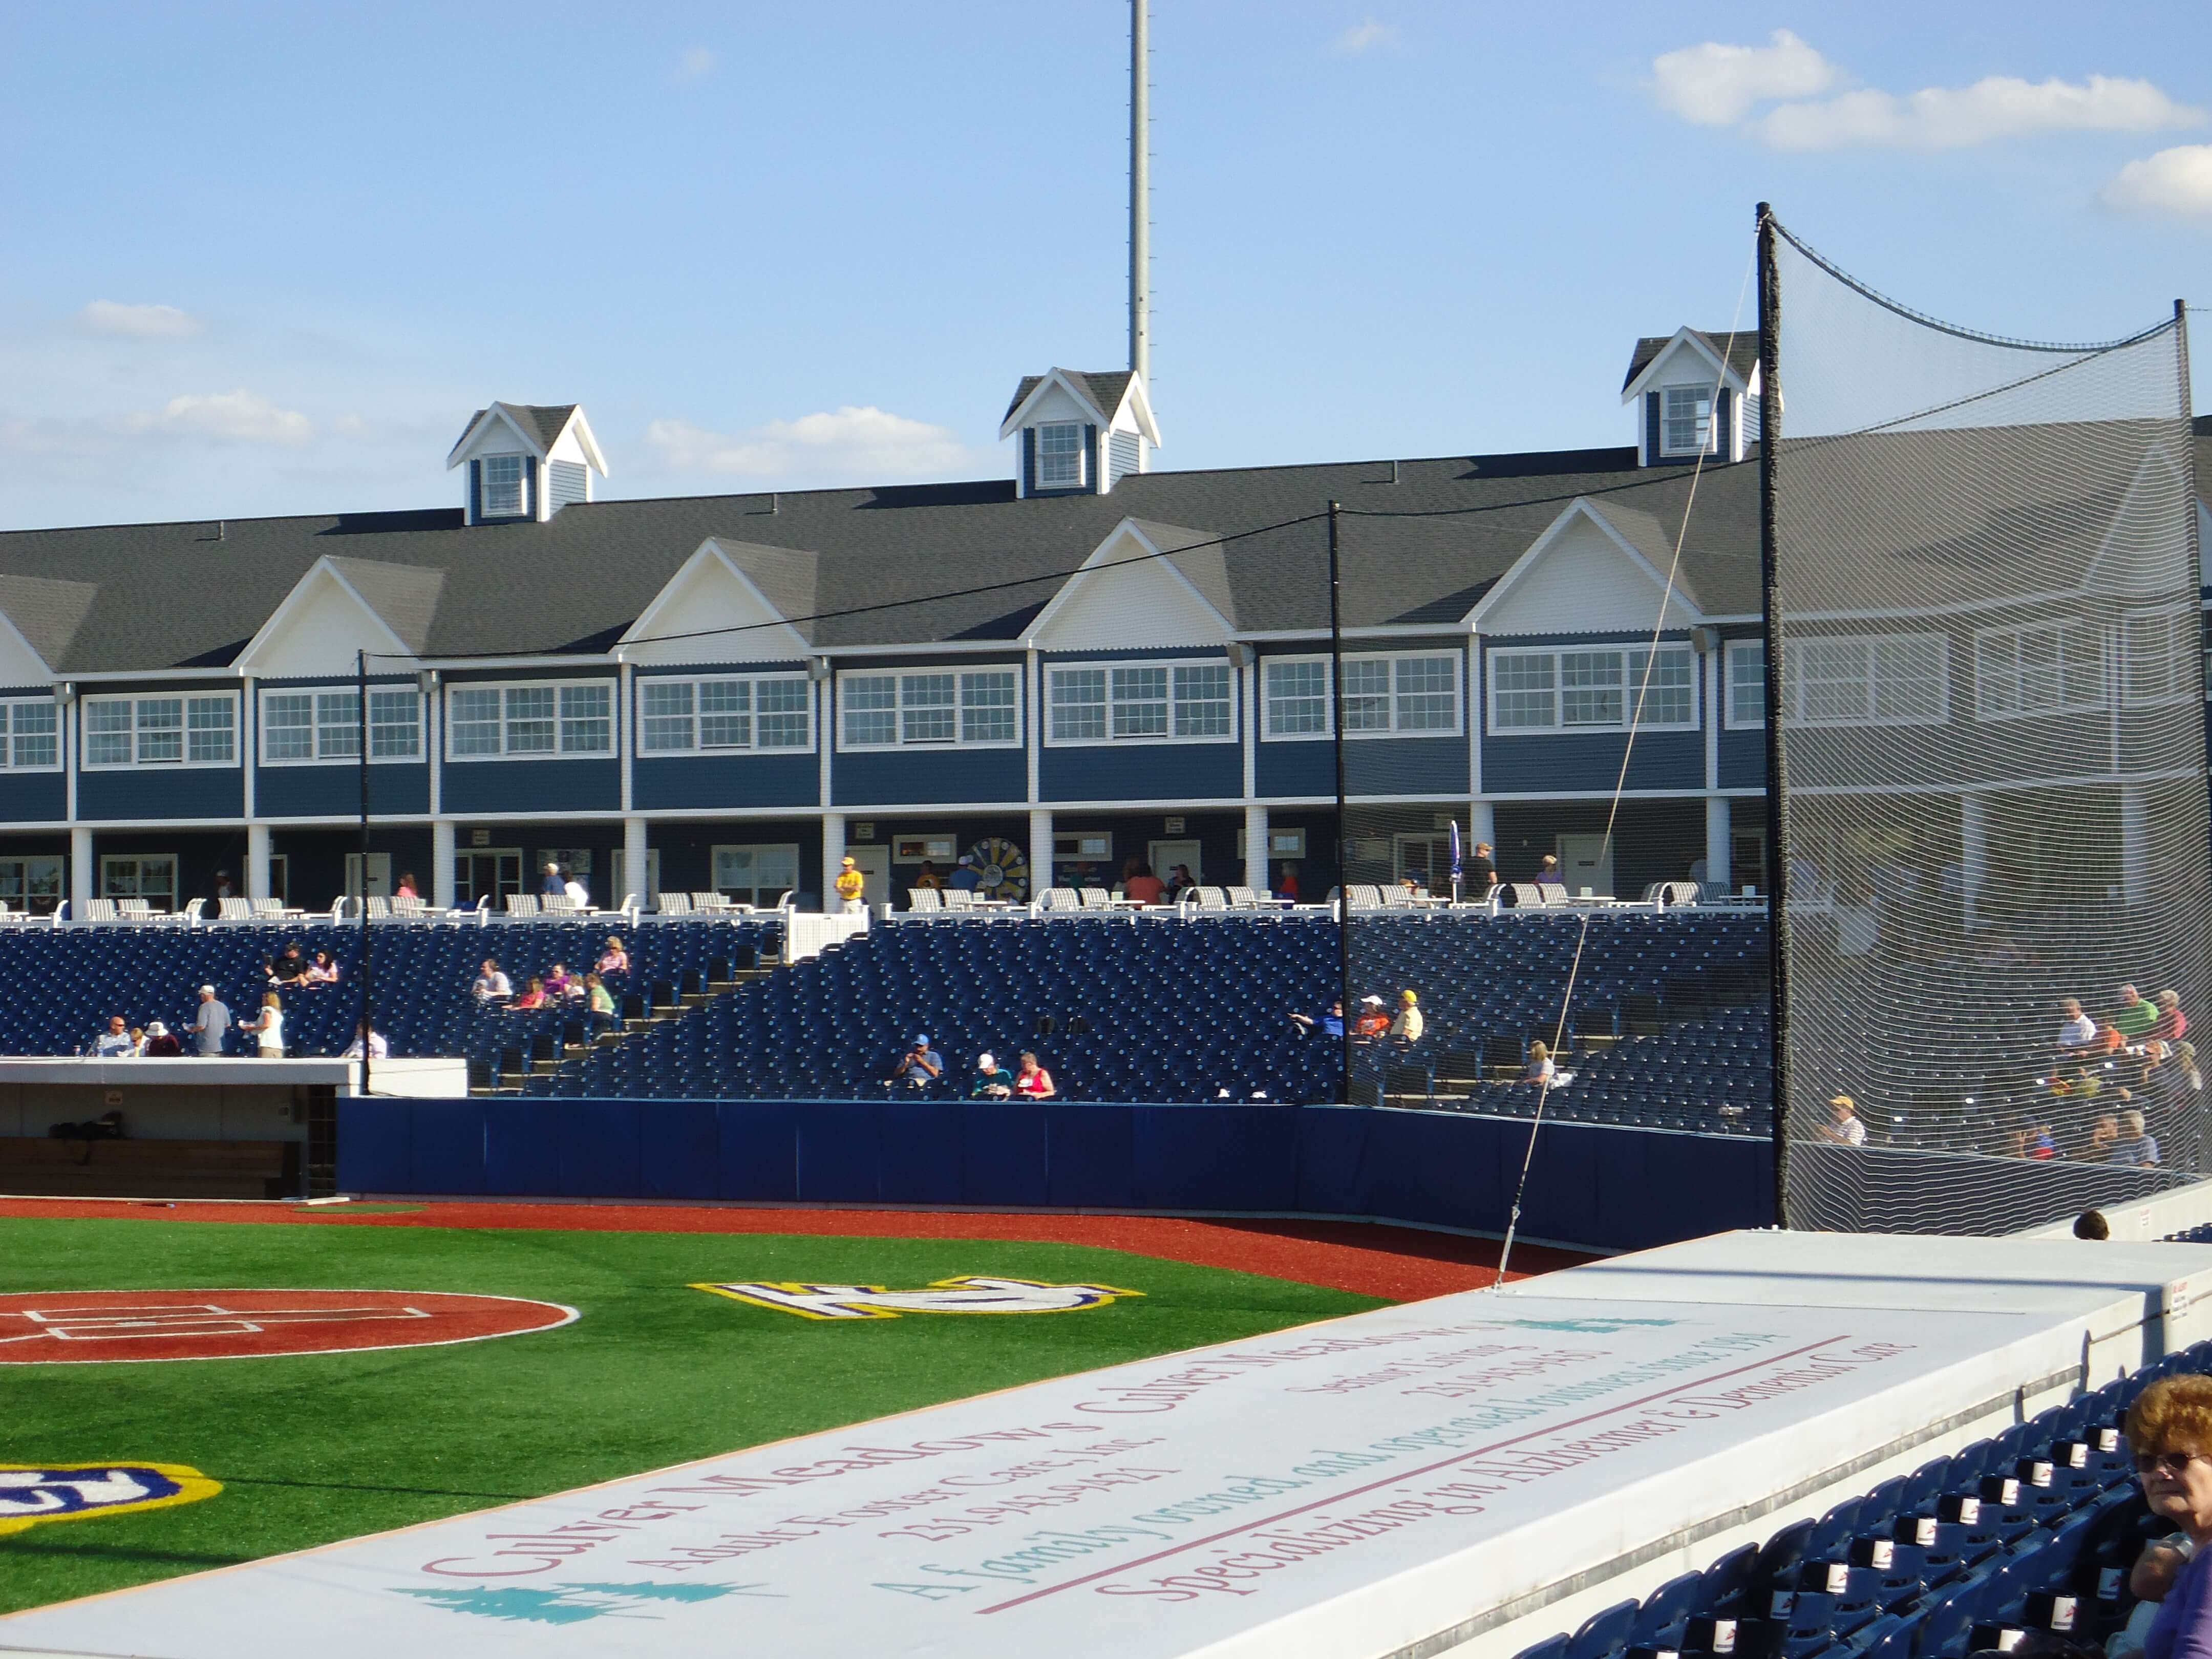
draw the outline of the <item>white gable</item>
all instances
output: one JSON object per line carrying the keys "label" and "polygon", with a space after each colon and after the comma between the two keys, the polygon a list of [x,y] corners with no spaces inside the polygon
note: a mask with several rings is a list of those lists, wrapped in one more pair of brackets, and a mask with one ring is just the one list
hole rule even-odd
{"label": "white gable", "polygon": [[[647,665],[716,662],[746,663],[787,659],[806,654],[811,647],[711,538],[695,552],[626,632],[617,653],[624,659]],[[664,638],[673,634],[695,637]]]}
{"label": "white gable", "polygon": [[1218,648],[1231,635],[1224,619],[1167,558],[1146,556],[1157,550],[1152,542],[1126,523],[1115,531],[1034,622],[1025,643],[1046,651],[1122,650],[1140,647],[1191,646]]}
{"label": "white gable", "polygon": [[[1474,618],[1485,635],[1636,632],[1658,626],[1664,580],[1585,511],[1571,507],[1567,517],[1543,537],[1475,611]],[[1668,599],[1664,626],[1670,629],[1687,628],[1699,619],[1679,588]]]}
{"label": "white gable", "polygon": [[12,688],[43,685],[54,677],[51,669],[4,614],[0,614],[0,685]]}
{"label": "white gable", "polygon": [[1670,385],[1712,386],[1717,383],[1739,392],[1745,390],[1743,379],[1701,339],[1686,329],[1680,331],[1622,391],[1623,404],[1632,402],[1644,392]]}
{"label": "white gable", "polygon": [[313,677],[354,672],[360,650],[372,653],[372,672],[391,672],[398,665],[391,654],[408,655],[406,646],[328,565],[319,562],[303,577],[265,623],[236,662],[241,672],[265,678]]}
{"label": "white gable", "polygon": [[1035,394],[1024,414],[1024,425],[1072,421],[1096,424],[1098,416],[1087,406],[1074,397],[1063,386],[1056,383],[1048,383]]}

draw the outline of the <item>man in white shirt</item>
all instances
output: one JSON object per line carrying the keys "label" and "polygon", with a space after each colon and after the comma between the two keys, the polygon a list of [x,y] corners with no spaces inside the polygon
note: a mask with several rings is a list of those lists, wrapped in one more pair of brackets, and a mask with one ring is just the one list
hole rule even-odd
{"label": "man in white shirt", "polygon": [[[388,1040],[385,1035],[371,1030],[368,1034],[368,1054],[372,1061],[388,1058]],[[341,1058],[359,1059],[362,1055],[362,1025],[357,1022],[356,1036],[347,1049],[343,1052]]]}
{"label": "man in white shirt", "polygon": [[137,1045],[131,1035],[125,1017],[118,1015],[111,1017],[106,1028],[98,1037],[93,1051],[96,1057],[107,1058],[134,1057],[137,1053]]}
{"label": "man in white shirt", "polygon": [[564,872],[565,879],[562,890],[566,896],[578,909],[589,910],[592,907],[588,888],[570,872]]}
{"label": "man in white shirt", "polygon": [[2062,1006],[2065,1018],[2059,1029],[2057,1042],[2061,1050],[2087,1047],[2096,1038],[2096,1025],[2084,1012],[2078,999],[2067,998]]}
{"label": "man in white shirt", "polygon": [[222,1057],[224,1036],[231,1024],[231,1012],[217,996],[212,984],[199,987],[199,1003],[190,1028],[196,1035],[198,1051],[204,1057]]}
{"label": "man in white shirt", "polygon": [[1838,1095],[1830,1100],[1831,1121],[1816,1127],[1818,1137],[1832,1144],[1856,1147],[1863,1146],[1867,1137],[1864,1124],[1856,1115],[1855,1101],[1849,1095]]}
{"label": "man in white shirt", "polygon": [[500,968],[495,959],[488,958],[483,961],[480,973],[472,984],[472,994],[480,1000],[512,998],[514,993],[511,980]]}

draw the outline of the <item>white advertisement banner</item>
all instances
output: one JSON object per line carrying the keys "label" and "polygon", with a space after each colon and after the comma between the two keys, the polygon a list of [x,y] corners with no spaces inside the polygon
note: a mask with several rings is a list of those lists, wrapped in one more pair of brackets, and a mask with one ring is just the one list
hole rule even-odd
{"label": "white advertisement banner", "polygon": [[191,1659],[442,1659],[442,1656],[955,1655],[986,1659],[1379,1654],[1695,1522],[1808,1478],[2079,1356],[2072,1325],[2035,1316],[1599,1302],[1472,1292],[1033,1385],[451,1520],[0,1620],[0,1648]]}

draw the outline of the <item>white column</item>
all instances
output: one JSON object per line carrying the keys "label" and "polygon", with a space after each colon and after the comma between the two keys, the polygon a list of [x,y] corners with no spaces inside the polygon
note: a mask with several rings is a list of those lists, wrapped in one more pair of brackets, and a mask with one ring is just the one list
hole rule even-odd
{"label": "white column", "polygon": [[1054,885],[1054,813],[1048,808],[1033,807],[1029,813],[1029,860],[1030,874],[1030,891],[1034,899]]}
{"label": "white column", "polygon": [[1711,795],[1706,799],[1705,853],[1706,883],[1723,893],[1730,890],[1732,882],[1731,857],[1732,802],[1727,796]]}
{"label": "white column", "polygon": [[1494,803],[1486,799],[1476,799],[1470,803],[1470,820],[1468,851],[1471,853],[1476,844],[1489,844],[1495,849],[1497,838]]}
{"label": "white column", "polygon": [[246,827],[247,841],[245,876],[246,896],[258,901],[272,896],[270,878],[270,830],[265,823],[249,822]]}
{"label": "white column", "polygon": [[1976,926],[1978,896],[1986,879],[1988,846],[1987,805],[1985,797],[1970,793],[1961,797],[1961,888],[1960,899],[1962,924],[1969,929]]}
{"label": "white column", "polygon": [[1271,890],[1268,859],[1269,811],[1265,805],[1249,805],[1244,811],[1244,884],[1256,894],[1265,896]]}
{"label": "white column", "polygon": [[432,822],[432,901],[434,907],[442,910],[450,910],[456,903],[456,831],[453,820],[438,817]]}
{"label": "white column", "polygon": [[2121,871],[2121,896],[2130,904],[2142,902],[2148,896],[2149,847],[2146,796],[2141,784],[2123,784],[2120,793]]}
{"label": "white column", "polygon": [[88,902],[95,894],[96,871],[94,862],[93,830],[88,826],[72,826],[70,833],[70,871],[71,920],[82,920]]}
{"label": "white column", "polygon": [[821,825],[822,850],[821,904],[824,914],[836,914],[839,907],[834,884],[846,852],[846,817],[842,813],[824,811]]}
{"label": "white column", "polygon": [[647,818],[633,814],[623,820],[624,848],[624,892],[609,895],[610,902],[621,903],[629,895],[635,894],[641,903],[650,903],[654,896],[650,890],[650,867]]}

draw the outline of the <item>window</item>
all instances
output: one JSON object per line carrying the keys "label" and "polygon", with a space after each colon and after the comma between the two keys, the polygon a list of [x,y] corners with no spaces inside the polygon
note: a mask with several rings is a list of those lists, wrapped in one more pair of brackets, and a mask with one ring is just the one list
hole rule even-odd
{"label": "window", "polygon": [[60,857],[33,857],[0,860],[0,900],[12,911],[49,915],[56,911],[63,895],[64,864]]}
{"label": "window", "polygon": [[486,519],[521,517],[527,515],[525,458],[518,455],[485,457],[481,465],[480,518]]}
{"label": "window", "polygon": [[0,766],[20,770],[55,769],[58,764],[58,726],[57,705],[49,699],[0,703]]}
{"label": "window", "polygon": [[1789,642],[1783,660],[1784,719],[1794,726],[1942,724],[1948,717],[1948,640],[1939,634],[1858,637],[1802,637]]}
{"label": "window", "polygon": [[91,767],[171,764],[216,767],[236,763],[236,694],[216,695],[88,699],[83,705],[85,766]]}
{"label": "window", "polygon": [[1036,427],[1035,488],[1041,490],[1081,489],[1085,483],[1084,428],[1080,422],[1052,422]]}
{"label": "window", "polygon": [[1007,668],[841,674],[838,698],[842,714],[842,747],[847,750],[905,746],[1012,746],[1020,742],[1017,670]]}
{"label": "window", "polygon": [[1669,455],[1694,455],[1710,447],[1712,428],[1712,395],[1710,389],[1700,386],[1665,388],[1662,395],[1662,453]]}
{"label": "window", "polygon": [[1646,729],[1692,729],[1698,724],[1694,653],[1687,647],[1662,646],[1654,651],[1619,646],[1567,651],[1495,649],[1488,653],[1491,689],[1490,729],[1496,733],[1561,731],[1623,731],[1636,724]]}
{"label": "window", "polygon": [[721,678],[695,682],[653,678],[639,681],[641,752],[652,753],[811,749],[809,682],[802,674],[756,678]]}
{"label": "window", "polygon": [[530,757],[545,756],[608,756],[613,754],[613,686],[605,683],[497,686],[464,685],[449,689],[447,712],[447,755],[452,758]]}
{"label": "window", "polygon": [[2191,666],[2198,661],[2203,649],[2201,617],[2194,609],[2178,608],[2130,612],[2122,622],[2124,670],[2124,700],[2130,707],[2178,701],[2195,694]]}
{"label": "window", "polygon": [[[1449,735],[1462,729],[1458,655],[1368,655],[1345,659],[1344,708],[1346,736]],[[1264,679],[1268,738],[1328,736],[1332,730],[1328,660],[1316,658],[1269,659]]]}
{"label": "window", "polygon": [[1328,661],[1322,659],[1269,659],[1265,666],[1266,734],[1269,738],[1328,736],[1331,730]]}
{"label": "window", "polygon": [[1123,741],[1200,741],[1234,738],[1233,672],[1224,660],[1194,663],[1150,662],[1050,668],[1048,672],[1049,720],[1047,741],[1054,745]]}
{"label": "window", "polygon": [[716,845],[710,849],[714,887],[733,902],[774,908],[798,886],[799,850],[795,845]]}
{"label": "window", "polygon": [[371,760],[414,760],[420,757],[422,748],[420,693],[411,690],[372,690],[369,696]]}
{"label": "window", "polygon": [[100,860],[100,896],[108,898],[139,898],[146,900],[153,908],[166,911],[176,908],[176,860],[174,855],[138,855],[135,856],[103,856]]}
{"label": "window", "polygon": [[[263,763],[274,764],[359,761],[360,702],[356,690],[327,691],[289,691],[264,693],[261,721]],[[415,760],[421,753],[419,694],[412,690],[372,690],[369,696],[371,760]]]}
{"label": "window", "polygon": [[1765,722],[1765,653],[1763,641],[1735,641],[1726,646],[1727,688],[1726,723],[1730,727],[1762,727]]}
{"label": "window", "polygon": [[1975,642],[1976,710],[1978,720],[1996,720],[2100,708],[2105,704],[2104,641],[2100,629],[2078,621],[2056,620],[1978,632]]}

